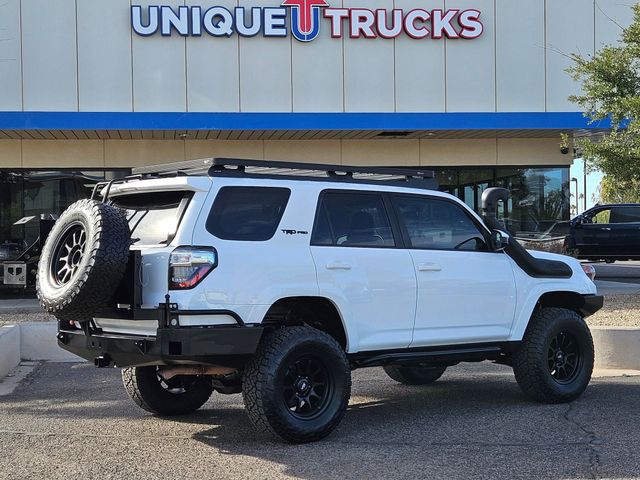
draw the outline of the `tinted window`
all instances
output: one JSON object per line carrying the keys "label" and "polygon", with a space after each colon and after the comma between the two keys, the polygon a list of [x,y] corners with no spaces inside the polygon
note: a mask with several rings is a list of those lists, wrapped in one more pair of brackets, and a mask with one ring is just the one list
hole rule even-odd
{"label": "tinted window", "polygon": [[132,244],[147,245],[168,244],[176,233],[183,212],[192,194],[188,192],[154,192],[112,197],[114,204],[125,210],[131,232]]}
{"label": "tinted window", "polygon": [[611,216],[611,223],[631,223],[640,222],[640,207],[630,206],[625,207],[616,207],[612,209]]}
{"label": "tinted window", "polygon": [[600,224],[609,224],[611,221],[611,212],[610,208],[605,210],[601,210],[591,216],[591,223]]}
{"label": "tinted window", "polygon": [[273,237],[285,210],[290,194],[290,190],[285,188],[263,187],[222,187],[216,197],[206,224],[207,230],[218,238],[229,240],[264,241]]}
{"label": "tinted window", "polygon": [[450,202],[424,197],[398,196],[393,199],[400,221],[406,232],[412,248],[448,250],[486,251],[487,247],[482,233],[462,208]]}
{"label": "tinted window", "polygon": [[312,244],[317,245],[330,245],[360,247],[391,247],[396,246],[382,197],[375,194],[341,193],[327,193],[322,196],[315,228],[312,237]]}

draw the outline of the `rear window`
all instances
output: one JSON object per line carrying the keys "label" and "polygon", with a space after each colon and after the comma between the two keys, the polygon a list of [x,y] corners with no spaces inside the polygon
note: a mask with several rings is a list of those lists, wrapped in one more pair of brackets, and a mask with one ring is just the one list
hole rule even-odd
{"label": "rear window", "polygon": [[611,223],[633,223],[640,222],[640,207],[630,206],[626,206],[624,207],[616,207],[612,209],[611,218]]}
{"label": "rear window", "polygon": [[285,210],[290,194],[290,190],[285,188],[267,187],[222,187],[216,197],[206,224],[207,230],[216,237],[226,240],[261,241],[269,240],[275,233]]}
{"label": "rear window", "polygon": [[125,210],[129,225],[133,245],[165,245],[171,242],[177,231],[182,215],[192,196],[192,192],[177,191],[175,192],[154,192],[120,196],[113,197],[112,202],[117,206]]}

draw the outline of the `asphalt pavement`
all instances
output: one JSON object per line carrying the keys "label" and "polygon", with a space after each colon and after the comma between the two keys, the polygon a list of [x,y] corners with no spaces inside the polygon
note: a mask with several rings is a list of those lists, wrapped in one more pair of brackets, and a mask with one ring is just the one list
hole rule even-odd
{"label": "asphalt pavement", "polygon": [[452,367],[439,382],[426,388],[397,385],[378,368],[354,371],[353,396],[344,421],[330,437],[318,443],[291,446],[254,432],[245,414],[240,396],[215,394],[205,407],[193,415],[169,419],[156,418],[137,408],[124,393],[118,369],[96,369],[88,364],[49,364],[41,365],[13,394],[0,398],[0,479],[113,479],[164,478],[168,479],[231,478],[237,479],[296,478],[314,480],[335,479],[455,478],[494,479],[540,478],[549,479],[584,478],[640,478],[640,410],[640,377],[595,378],[583,397],[570,405],[542,405],[529,402],[520,392],[509,368],[485,363]]}

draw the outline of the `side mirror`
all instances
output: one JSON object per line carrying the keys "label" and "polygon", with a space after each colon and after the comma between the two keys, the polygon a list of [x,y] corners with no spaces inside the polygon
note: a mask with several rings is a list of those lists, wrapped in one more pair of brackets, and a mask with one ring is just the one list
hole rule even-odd
{"label": "side mirror", "polygon": [[508,234],[500,230],[492,230],[490,239],[491,245],[491,249],[494,251],[501,251],[505,249],[509,245],[510,237]]}
{"label": "side mirror", "polygon": [[573,223],[575,227],[579,227],[579,226],[583,225],[584,221],[584,217],[582,215],[578,215],[574,220],[574,222]]}

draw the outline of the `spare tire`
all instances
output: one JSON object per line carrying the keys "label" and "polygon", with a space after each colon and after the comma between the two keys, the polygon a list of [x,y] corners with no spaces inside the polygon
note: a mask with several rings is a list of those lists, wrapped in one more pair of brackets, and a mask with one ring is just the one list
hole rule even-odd
{"label": "spare tire", "polygon": [[93,200],[80,200],[68,207],[57,221],[49,234],[42,251],[38,267],[36,287],[38,299],[43,309],[64,321],[77,321],[81,322],[91,320],[95,313],[108,304],[124,274],[129,257],[130,235],[128,223],[121,210],[105,203]]}

